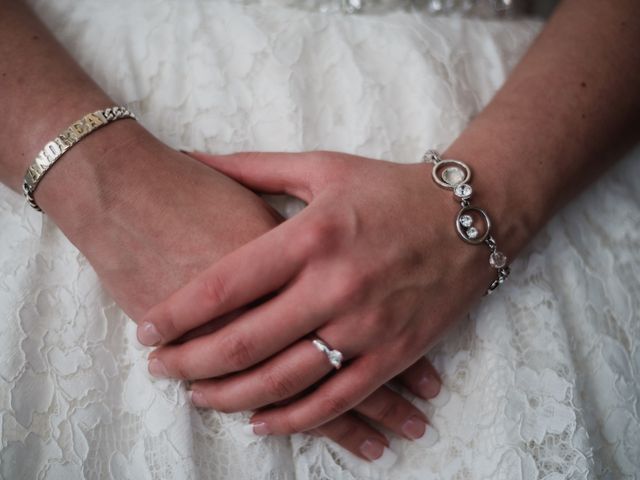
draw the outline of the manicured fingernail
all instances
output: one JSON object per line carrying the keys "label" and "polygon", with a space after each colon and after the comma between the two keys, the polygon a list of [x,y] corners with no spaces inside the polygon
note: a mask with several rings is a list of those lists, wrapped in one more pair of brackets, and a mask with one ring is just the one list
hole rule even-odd
{"label": "manicured fingernail", "polygon": [[196,390],[190,390],[188,393],[190,402],[196,407],[206,407],[207,405],[204,393],[200,391]]}
{"label": "manicured fingernail", "polygon": [[138,327],[137,334],[138,339],[140,343],[146,346],[153,346],[161,342],[161,337],[158,332],[156,328],[152,323],[145,321],[142,325]]}
{"label": "manicured fingernail", "polygon": [[148,370],[151,375],[158,378],[168,378],[169,376],[165,366],[158,358],[154,358],[149,361],[148,366]]}
{"label": "manicured fingernail", "polygon": [[418,389],[421,396],[426,399],[430,399],[436,397],[441,389],[441,384],[434,376],[424,375],[418,385]]}
{"label": "manicured fingernail", "polygon": [[401,428],[403,433],[408,439],[415,440],[421,438],[425,433],[427,425],[425,421],[421,418],[417,416],[412,416],[407,420],[405,421]]}
{"label": "manicured fingernail", "polygon": [[396,453],[389,448],[385,448],[382,456],[373,462],[376,466],[382,469],[387,469],[393,466],[396,462],[398,457]]}
{"label": "manicured fingernail", "polygon": [[390,449],[386,447],[383,443],[376,439],[367,439],[361,444],[360,449],[363,456],[377,465],[383,468],[387,468],[394,464],[397,459],[397,455]]}
{"label": "manicured fingernail", "polygon": [[436,429],[429,425],[426,430],[423,436],[415,440],[414,442],[426,448],[430,447],[436,444],[439,439],[439,435]]}
{"label": "manicured fingernail", "polygon": [[258,422],[250,424],[252,428],[254,434],[260,436],[269,435],[271,432],[268,426],[265,422]]}
{"label": "manicured fingernail", "polygon": [[442,385],[439,392],[435,397],[430,399],[431,404],[439,408],[443,407],[450,401],[451,395],[448,389],[443,385]]}

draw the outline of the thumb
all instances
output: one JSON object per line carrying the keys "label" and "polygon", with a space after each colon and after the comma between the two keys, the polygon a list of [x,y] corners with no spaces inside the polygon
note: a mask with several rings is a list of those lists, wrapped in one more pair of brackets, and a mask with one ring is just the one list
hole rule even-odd
{"label": "thumb", "polygon": [[263,152],[243,152],[226,155],[214,155],[201,152],[182,152],[207,165],[212,167],[254,191],[269,193],[285,193],[299,198],[308,203],[313,199],[313,182],[317,165],[312,152],[298,153]]}

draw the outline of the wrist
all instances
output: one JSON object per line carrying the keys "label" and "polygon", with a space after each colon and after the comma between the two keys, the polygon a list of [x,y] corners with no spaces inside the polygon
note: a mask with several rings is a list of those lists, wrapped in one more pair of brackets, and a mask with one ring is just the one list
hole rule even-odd
{"label": "wrist", "polygon": [[514,259],[549,219],[556,207],[554,180],[546,181],[546,176],[540,173],[536,157],[545,153],[530,149],[526,142],[520,143],[513,139],[501,141],[495,139],[509,138],[507,128],[502,122],[497,123],[487,118],[478,118],[465,130],[443,154],[443,158],[452,158],[462,160],[472,168],[473,203],[487,211],[492,221],[492,233],[501,249],[510,260]]}
{"label": "wrist", "polygon": [[133,152],[159,142],[134,121],[125,119],[116,121],[88,135],[71,148],[56,162],[42,179],[35,193],[36,200],[46,214],[50,216],[67,235],[80,230],[89,228],[95,220],[108,212],[120,190],[129,187],[117,178],[129,169],[131,163],[138,160]]}

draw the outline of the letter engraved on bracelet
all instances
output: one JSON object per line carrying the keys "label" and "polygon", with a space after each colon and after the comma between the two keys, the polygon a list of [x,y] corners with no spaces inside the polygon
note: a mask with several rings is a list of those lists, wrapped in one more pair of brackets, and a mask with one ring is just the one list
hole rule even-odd
{"label": "letter engraved on bracelet", "polygon": [[94,114],[90,114],[85,117],[85,119],[90,128],[95,128],[100,126],[105,122],[102,122],[100,118],[96,115]]}
{"label": "letter engraved on bracelet", "polygon": [[85,128],[82,121],[81,121],[74,123],[71,127],[78,137],[78,138],[82,138],[82,137],[85,133]]}
{"label": "letter engraved on bracelet", "polygon": [[38,211],[42,211],[33,197],[34,192],[42,178],[53,164],[66,152],[88,134],[112,121],[127,118],[135,119],[134,115],[124,107],[112,107],[91,113],[73,123],[53,140],[47,143],[43,149],[37,155],[32,165],[28,167],[24,177],[23,186],[23,191],[29,204]]}
{"label": "letter engraved on bracelet", "polygon": [[62,137],[56,137],[54,140],[54,141],[58,146],[60,149],[60,155],[64,153],[67,149],[68,148],[64,141],[60,138]]}
{"label": "letter engraved on bracelet", "polygon": [[39,170],[42,170],[48,166],[49,162],[43,151],[41,151],[36,158],[33,166],[35,167],[37,166]]}
{"label": "letter engraved on bracelet", "polygon": [[69,131],[64,131],[66,132],[61,133],[58,138],[61,143],[67,148],[71,147],[72,146],[74,142],[74,138]]}
{"label": "letter engraved on bracelet", "polygon": [[46,144],[43,150],[46,157],[49,163],[53,162],[61,152],[60,146],[54,141],[51,141]]}
{"label": "letter engraved on bracelet", "polygon": [[34,164],[29,168],[29,172],[28,172],[31,182],[32,184],[38,176],[42,173],[42,167],[38,165]]}
{"label": "letter engraved on bracelet", "polygon": [[77,134],[74,130],[70,128],[70,129],[66,130],[62,135],[63,135],[66,141],[70,142],[69,146],[71,146],[75,144],[79,140],[79,136]]}

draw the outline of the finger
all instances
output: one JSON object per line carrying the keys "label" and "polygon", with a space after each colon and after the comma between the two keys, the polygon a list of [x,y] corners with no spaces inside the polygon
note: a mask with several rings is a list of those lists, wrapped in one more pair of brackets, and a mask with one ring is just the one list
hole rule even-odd
{"label": "finger", "polygon": [[317,168],[316,160],[318,156],[317,152],[294,153],[272,152],[244,152],[227,155],[212,155],[200,152],[192,152],[188,154],[201,162],[213,167],[221,172],[253,190],[271,193],[285,193],[299,198],[308,203],[313,199],[312,188]]}
{"label": "finger", "polygon": [[290,398],[305,390],[333,371],[333,368],[324,355],[313,346],[310,340],[305,339],[297,343],[279,355],[250,370],[224,378],[196,381],[191,384],[192,394],[192,401],[196,406],[210,408],[227,413],[252,410]]}
{"label": "finger", "polygon": [[[324,304],[322,296],[316,294],[316,283],[310,278],[295,282],[274,298],[252,309],[216,331],[181,344],[168,344],[157,349],[149,355],[149,368],[152,375],[193,380],[220,376],[235,372],[243,371],[272,356],[287,350],[290,345],[309,334],[327,321],[327,315],[323,312]],[[295,357],[290,357],[293,364],[297,363]]]}
{"label": "finger", "polygon": [[355,407],[355,411],[378,424],[407,439],[420,442],[424,446],[432,446],[439,438],[437,432],[429,425],[425,415],[406,399],[386,386],[382,386],[357,406]]}
{"label": "finger", "polygon": [[255,301],[281,287],[297,274],[302,265],[303,255],[300,249],[290,247],[290,238],[295,238],[297,218],[286,222],[227,255],[199,275],[164,301],[151,308],[143,318],[137,330],[138,340],[144,345],[150,346],[168,342],[201,325],[218,316],[225,314],[249,303]]}
{"label": "finger", "polygon": [[335,418],[356,406],[397,373],[389,369],[380,353],[360,356],[344,367],[335,375],[323,382],[315,391],[295,402],[284,407],[266,410],[253,415],[251,423],[260,422],[263,426],[262,430],[263,434],[284,435],[311,430]]}
{"label": "finger", "polygon": [[315,429],[313,433],[320,434],[330,439],[355,455],[365,460],[373,462],[377,466],[381,468],[389,468],[396,462],[397,456],[389,447],[388,439],[365,422],[351,414],[347,413]]}
{"label": "finger", "polygon": [[427,400],[432,399],[438,396],[442,387],[442,382],[438,373],[429,361],[425,357],[421,357],[417,362],[400,374],[397,378],[405,386],[414,394]]}

